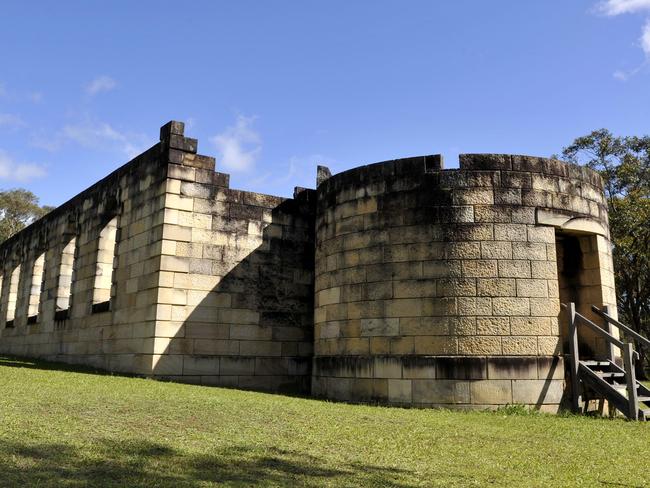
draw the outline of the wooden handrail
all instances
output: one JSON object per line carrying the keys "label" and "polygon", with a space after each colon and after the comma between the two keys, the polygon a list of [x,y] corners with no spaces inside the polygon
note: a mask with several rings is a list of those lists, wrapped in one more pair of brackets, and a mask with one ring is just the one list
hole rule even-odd
{"label": "wooden handrail", "polygon": [[625,343],[615,337],[605,330],[582,315],[577,312],[576,311],[575,316],[591,329],[604,337],[607,342],[609,342],[622,349],[625,345]]}
{"label": "wooden handrail", "polygon": [[[581,389],[582,383],[579,373],[579,368],[581,364],[578,345],[578,323],[582,323],[603,337],[607,342],[620,348],[622,352],[626,380],[627,400],[627,412],[624,412],[628,418],[638,420],[638,395],[634,364],[635,356],[639,357],[638,353],[634,350],[632,344],[623,342],[584,316],[576,312],[574,302],[567,304],[560,304],[567,311],[569,322],[569,337],[572,390],[572,406],[574,411],[579,411],[579,406],[582,399]],[[607,321],[608,327],[611,322],[618,327],[623,325],[595,307],[591,308]],[[622,326],[622,330],[627,330],[627,326]]]}
{"label": "wooden handrail", "polygon": [[629,327],[623,324],[606,313],[594,305],[591,306],[593,312],[594,312],[611,324],[614,325],[646,346],[650,348],[650,340],[642,336]]}

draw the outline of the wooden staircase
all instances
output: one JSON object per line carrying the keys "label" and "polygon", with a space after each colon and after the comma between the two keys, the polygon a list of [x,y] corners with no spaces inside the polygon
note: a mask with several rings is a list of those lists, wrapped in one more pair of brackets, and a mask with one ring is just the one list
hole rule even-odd
{"label": "wooden staircase", "polygon": [[[613,327],[617,327],[621,333],[632,337],[649,347],[650,341],[610,316],[606,306],[602,310],[592,305],[592,311],[605,320],[607,331],[582,315],[576,312],[574,303],[561,304],[566,309],[569,319],[570,362],[572,387],[572,406],[574,411],[578,412],[582,402],[586,413],[590,400],[599,400],[601,414],[605,399],[613,407],[621,412],[630,420],[650,420],[650,389],[636,380],[634,363],[638,356],[631,343],[612,336]],[[607,343],[607,357],[601,360],[589,360],[581,359],[579,354],[578,339],[579,325],[587,327],[605,339]],[[615,363],[615,347],[620,349],[623,362],[623,369]]]}

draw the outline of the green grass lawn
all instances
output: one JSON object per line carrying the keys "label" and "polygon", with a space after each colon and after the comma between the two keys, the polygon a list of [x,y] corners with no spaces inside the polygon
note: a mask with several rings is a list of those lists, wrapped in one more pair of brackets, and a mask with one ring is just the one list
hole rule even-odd
{"label": "green grass lawn", "polygon": [[649,473],[650,424],[572,416],[528,415],[481,412],[466,413],[438,410],[416,410],[348,405],[298,398],[98,374],[51,364],[0,357],[0,486],[192,486],[377,486],[400,487],[423,486],[525,486],[645,487],[650,483]]}

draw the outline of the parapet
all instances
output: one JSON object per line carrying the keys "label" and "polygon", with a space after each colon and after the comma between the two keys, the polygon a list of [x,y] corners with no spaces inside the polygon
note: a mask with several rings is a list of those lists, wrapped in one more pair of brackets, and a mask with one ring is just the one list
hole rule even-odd
{"label": "parapet", "polygon": [[[229,175],[215,171],[216,159],[198,153],[198,140],[184,136],[184,123],[173,121],[160,128],[160,142],[0,245],[0,352],[84,364],[106,369],[205,385],[306,393],[337,400],[423,407],[492,408],[516,402],[556,411],[565,395],[563,362],[565,330],[560,313],[560,301],[576,301],[582,314],[591,305],[616,305],[603,181],[595,171],[550,159],[505,154],[463,154],[458,169],[445,169],[440,154],[411,157],[362,166],[334,175],[325,167],[317,167],[317,190],[297,188],[290,199],[229,188]],[[600,344],[593,340],[582,349],[597,352]]]}
{"label": "parapet", "polygon": [[[361,166],[324,179],[317,187],[315,309],[315,348],[313,394],[335,399],[387,403],[396,405],[489,408],[510,403],[523,403],[556,411],[563,397],[562,335],[559,302],[572,294],[594,302],[613,302],[613,282],[607,236],[607,212],[600,176],[591,170],[551,159],[501,154],[461,154],[459,169],[444,170],[440,156],[414,157]],[[574,267],[587,266],[580,276],[565,277],[563,241],[582,238]]]}

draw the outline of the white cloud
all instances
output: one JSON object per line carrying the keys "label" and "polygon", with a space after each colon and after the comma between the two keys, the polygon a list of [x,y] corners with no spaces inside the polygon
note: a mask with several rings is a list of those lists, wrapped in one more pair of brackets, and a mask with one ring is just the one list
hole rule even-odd
{"label": "white cloud", "polygon": [[650,19],[648,19],[643,27],[642,34],[640,39],[640,43],[641,47],[645,54],[648,59],[650,59]]}
{"label": "white cloud", "polygon": [[75,142],[84,147],[95,149],[116,149],[124,153],[127,157],[132,158],[136,156],[146,149],[147,145],[147,140],[144,136],[136,134],[118,131],[109,124],[104,122],[88,122],[79,124],[64,126],[60,134],[61,139]]}
{"label": "white cloud", "polygon": [[646,10],[650,10],[650,0],[606,0],[599,3],[597,7],[597,10],[602,13],[609,16],[614,16],[629,13],[634,13]]}
{"label": "white cloud", "polygon": [[58,151],[65,145],[72,143],[80,146],[98,151],[115,151],[123,154],[130,159],[138,155],[151,146],[151,139],[140,133],[121,131],[113,127],[109,123],[88,119],[83,121],[66,125],[58,131],[42,131],[31,134],[30,145],[52,152]]}
{"label": "white cloud", "polygon": [[11,102],[18,103],[22,103],[26,101],[34,103],[40,103],[43,99],[44,96],[42,92],[38,91],[33,91],[29,92],[20,90],[11,90],[7,89],[6,84],[0,81],[0,98],[4,98]]}
{"label": "white cloud", "polygon": [[[596,11],[608,16],[616,16],[624,14],[632,14],[646,11],[650,12],[650,0],[604,0],[597,4]],[[645,55],[645,62],[633,69],[627,70],[617,70],[613,73],[613,77],[620,81],[626,81],[635,75],[650,62],[650,19],[647,19],[645,24],[642,30],[642,34],[639,40],[639,44]]]}
{"label": "white cloud", "polygon": [[248,171],[252,169],[261,151],[261,137],[252,127],[257,116],[248,117],[239,115],[234,126],[230,126],[223,132],[212,137],[210,140],[216,147],[220,154],[220,158],[217,164],[222,164],[227,169],[235,171]]}
{"label": "white cloud", "polygon": [[632,72],[628,72],[621,70],[616,70],[613,74],[614,78],[620,81],[627,81],[630,77],[632,74]]}
{"label": "white cloud", "polygon": [[14,114],[6,113],[0,113],[0,127],[4,127],[8,128],[13,129],[24,127],[27,125],[20,117]]}
{"label": "white cloud", "polygon": [[91,96],[95,95],[102,92],[108,92],[112,90],[117,86],[117,82],[112,78],[108,76],[102,75],[92,80],[85,88],[86,93]]}
{"label": "white cloud", "polygon": [[45,177],[46,173],[45,168],[39,165],[31,163],[20,163],[16,161],[8,154],[4,151],[0,149],[0,179],[21,182],[27,182],[37,178]]}
{"label": "white cloud", "polygon": [[293,156],[283,165],[272,171],[256,175],[255,178],[246,180],[245,184],[247,188],[260,192],[291,197],[295,186],[299,186],[307,188],[316,188],[317,166],[322,165],[329,167],[334,174],[343,169],[343,165],[338,161],[322,154],[311,154],[306,156]]}

